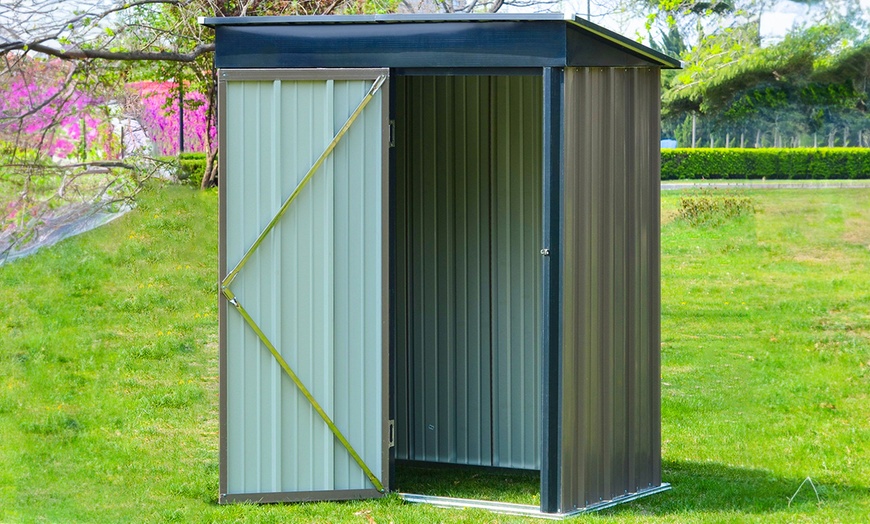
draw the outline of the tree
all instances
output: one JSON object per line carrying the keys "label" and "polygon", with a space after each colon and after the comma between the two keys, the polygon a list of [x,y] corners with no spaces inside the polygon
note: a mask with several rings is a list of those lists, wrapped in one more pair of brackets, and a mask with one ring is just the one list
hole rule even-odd
{"label": "tree", "polygon": [[[99,79],[109,86],[130,79],[143,79],[143,73],[158,79],[174,81],[179,88],[186,86],[206,94],[209,123],[216,120],[216,79],[211,57],[214,48],[212,31],[198,24],[197,17],[385,12],[393,9],[396,4],[393,0],[137,0],[130,2],[111,0],[84,0],[76,3],[76,10],[70,10],[62,0],[11,0],[0,5],[0,58],[4,58],[4,69],[0,73],[0,79],[20,74],[20,66],[33,57],[52,57],[73,64],[61,92],[73,85],[84,85],[83,70],[94,72],[88,79],[91,87]],[[208,165],[203,188],[217,183],[216,166],[217,146],[209,141],[207,148]],[[5,115],[7,119],[28,116],[26,110],[20,115]]]}
{"label": "tree", "polygon": [[[0,193],[16,195],[14,201],[0,207],[0,252],[29,239],[49,210],[77,194],[95,205],[132,199],[144,178],[164,167],[157,160],[144,157],[117,159],[117,144],[109,122],[124,107],[125,85],[132,81],[153,80],[171,81],[178,89],[203,93],[205,101],[185,96],[183,109],[199,109],[187,104],[205,104],[207,119],[212,127],[216,119],[216,78],[212,60],[214,47],[212,30],[197,24],[198,17],[386,12],[395,8],[397,0],[78,0],[74,3],[61,0],[6,0],[0,4],[0,104]],[[202,186],[216,185],[218,145],[205,132],[208,163]]]}
{"label": "tree", "polygon": [[840,16],[829,23],[794,31],[778,44],[762,48],[757,37],[757,25],[753,24],[723,30],[708,36],[684,56],[685,68],[671,79],[665,87],[663,101],[664,125],[674,132],[685,131],[686,113],[694,115],[706,133],[715,132],[723,134],[754,132],[754,145],[818,145],[818,134],[827,135],[829,145],[859,145],[865,138],[868,73],[870,68],[867,37],[852,23]]}

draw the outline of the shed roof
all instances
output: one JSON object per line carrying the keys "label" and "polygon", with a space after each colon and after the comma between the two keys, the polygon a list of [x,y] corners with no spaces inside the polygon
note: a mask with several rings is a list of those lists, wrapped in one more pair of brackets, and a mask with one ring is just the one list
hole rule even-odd
{"label": "shed roof", "polygon": [[202,18],[200,22],[215,29],[217,42],[215,60],[217,67],[227,68],[379,67],[410,69],[447,68],[520,68],[597,66],[602,67],[648,67],[679,68],[679,61],[572,14],[542,14],[416,15],[358,15]]}

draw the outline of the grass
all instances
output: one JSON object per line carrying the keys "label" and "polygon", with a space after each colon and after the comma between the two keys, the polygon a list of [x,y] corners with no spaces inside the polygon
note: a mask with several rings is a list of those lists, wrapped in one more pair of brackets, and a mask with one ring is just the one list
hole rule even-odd
{"label": "grass", "polygon": [[493,501],[540,506],[540,473],[536,471],[520,470],[474,466],[463,466],[407,462],[396,466],[396,483],[399,491],[408,493],[479,500]]}
{"label": "grass", "polygon": [[[456,511],[404,504],[395,495],[371,502],[217,506],[216,193],[166,186],[145,192],[138,209],[109,225],[0,268],[0,522],[518,522],[523,520],[476,511]],[[597,522],[864,522],[870,515],[870,248],[870,189],[780,190],[750,191],[757,213],[713,227],[693,227],[675,218],[681,192],[663,193],[663,306],[662,342],[664,478],[675,486],[672,491],[579,519]],[[536,476],[499,474],[454,484],[457,480],[430,481],[432,492],[454,494],[503,483],[507,498],[536,497]],[[807,476],[817,484],[822,504],[806,485],[789,507],[788,500]],[[417,478],[439,478],[431,472],[403,472]]]}

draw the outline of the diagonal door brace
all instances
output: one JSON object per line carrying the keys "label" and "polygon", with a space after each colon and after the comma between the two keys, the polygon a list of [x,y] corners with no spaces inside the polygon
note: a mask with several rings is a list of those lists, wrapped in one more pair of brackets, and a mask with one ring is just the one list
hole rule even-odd
{"label": "diagonal door brace", "polygon": [[328,157],[387,79],[386,75],[381,75],[376,79],[366,95],[336,134],[269,223],[257,238],[239,262],[221,282],[221,292],[228,301],[239,313],[274,357],[278,363],[346,450],[360,467],[378,491],[385,492],[384,486],[363,460],[319,403],[243,306],[229,287],[236,277],[265,238],[274,228],[301,191]]}

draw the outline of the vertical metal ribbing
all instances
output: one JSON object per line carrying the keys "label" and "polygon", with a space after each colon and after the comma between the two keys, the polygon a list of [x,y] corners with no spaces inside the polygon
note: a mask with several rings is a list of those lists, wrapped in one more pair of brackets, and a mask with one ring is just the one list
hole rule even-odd
{"label": "vertical metal ribbing", "polygon": [[395,298],[393,305],[395,312],[393,319],[395,324],[394,375],[395,390],[393,394],[395,401],[396,440],[395,455],[397,459],[408,459],[413,452],[413,441],[410,430],[413,425],[409,394],[411,387],[410,354],[410,311],[412,302],[409,283],[411,278],[410,271],[410,190],[408,182],[409,174],[406,166],[409,153],[406,146],[407,142],[406,136],[410,134],[409,123],[405,116],[408,111],[409,88],[404,78],[393,77],[395,88],[394,93],[395,111],[392,117],[395,121],[395,146],[392,151],[395,159],[393,174],[395,181],[395,234],[394,239],[395,259]]}
{"label": "vertical metal ribbing", "polygon": [[540,469],[540,383],[539,302],[541,256],[540,203],[541,197],[541,79],[530,75],[492,78],[493,133],[491,181],[492,275],[493,435],[493,465],[526,469]]}
{"label": "vertical metal ribbing", "polygon": [[[270,437],[270,454],[273,459],[270,465],[269,485],[270,491],[280,491],[281,481],[282,445],[283,437],[281,431],[282,370],[277,366],[272,366],[269,374],[270,388],[270,395],[273,400],[270,415],[272,427]],[[281,155],[279,154],[281,141],[281,133],[280,118],[273,116],[271,120],[270,145],[270,190],[272,194],[271,209],[278,208],[280,204]],[[272,88],[272,115],[282,115],[281,98],[282,84],[280,80],[274,80]],[[272,254],[271,264],[275,267],[279,267],[281,254],[281,235],[273,235],[270,239]],[[280,319],[280,308],[273,304],[269,313],[273,325],[279,325]],[[282,285],[282,274],[273,274],[273,289],[280,289]],[[279,330],[274,336],[274,343],[281,347],[283,341]]]}
{"label": "vertical metal ribbing", "polygon": [[564,314],[564,371],[562,512],[652,487],[658,487],[661,478],[652,473],[660,468],[657,394],[659,381],[658,354],[658,174],[657,155],[658,133],[657,70],[648,69],[584,68],[568,70],[566,82],[567,126],[565,229],[566,248]]}
{"label": "vertical metal ribbing", "polygon": [[[325,384],[333,383],[331,388],[323,388],[322,397],[327,413],[331,413],[334,420],[343,422],[343,427],[349,427],[346,415],[348,407],[345,402],[334,402],[339,398],[347,384],[347,375],[353,365],[336,353],[349,346],[350,340],[337,341],[338,332],[346,333],[349,319],[336,317],[336,279],[341,272],[340,268],[346,261],[342,256],[323,266],[325,276],[321,289],[312,288],[312,294],[319,295],[312,307],[323,317],[326,328],[319,333],[314,331],[314,321],[310,327],[312,340],[323,339],[326,350],[323,354],[321,368],[317,369],[317,364],[312,358],[310,372]],[[322,206],[311,206],[310,211],[310,224],[320,224],[325,238],[331,239],[333,252],[344,253],[349,252],[343,238],[336,236],[335,208],[347,209],[346,202],[336,202],[338,196],[335,185],[337,150],[323,161],[320,178],[317,182],[326,197]],[[357,471],[350,472],[346,464],[346,455],[341,447],[336,447],[335,439],[326,438],[322,444],[324,461],[322,467],[324,479],[330,489],[346,488]],[[327,141],[341,129],[341,123],[335,121],[348,111],[338,104],[335,81],[329,78],[325,81],[324,102],[322,106],[323,136],[322,140]],[[312,230],[308,239],[310,243],[309,253],[321,252],[327,257],[329,250],[316,247],[322,242]],[[340,282],[339,287],[345,294],[349,292],[345,282]],[[347,363],[341,366],[335,366],[335,361]],[[361,112],[355,125],[360,125]],[[333,329],[332,326],[343,326],[343,329]],[[343,140],[347,143],[351,137],[346,136]],[[362,346],[362,340],[353,344]],[[310,438],[315,441],[316,436],[312,434]],[[339,184],[347,184],[343,179]]]}
{"label": "vertical metal ribbing", "polygon": [[[636,147],[626,149],[627,158],[630,174],[627,181],[625,207],[626,211],[626,251],[625,284],[627,289],[625,310],[626,340],[625,420],[622,437],[625,441],[626,449],[623,466],[623,474],[626,480],[624,490],[635,493],[638,489],[636,470],[637,458],[637,433],[634,429],[637,425],[636,418],[638,411],[637,381],[638,371],[636,364],[639,344],[643,338],[639,336],[642,295],[639,285],[638,243],[643,222],[639,218],[644,216],[639,195],[643,174],[649,167],[643,164],[650,143],[642,143],[637,139],[644,140],[643,132],[638,133],[637,126],[632,125],[626,134],[629,142]],[[645,97],[641,89],[645,88],[642,75],[632,69],[631,74],[631,84],[628,96],[632,114],[644,107]]]}
{"label": "vertical metal ribbing", "polygon": [[471,464],[491,464],[490,376],[488,367],[490,346],[489,273],[488,175],[489,113],[489,79],[485,77],[405,77],[397,81],[403,102],[398,118],[401,131],[397,147],[399,177],[409,189],[407,202],[397,204],[410,210],[408,233],[397,250],[408,253],[405,295],[409,297],[409,332],[407,347],[397,347],[398,359],[407,354],[407,381],[398,376],[398,384],[406,389],[396,394],[409,406],[397,415],[399,428],[407,428],[409,442],[398,450],[409,459]]}

